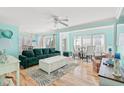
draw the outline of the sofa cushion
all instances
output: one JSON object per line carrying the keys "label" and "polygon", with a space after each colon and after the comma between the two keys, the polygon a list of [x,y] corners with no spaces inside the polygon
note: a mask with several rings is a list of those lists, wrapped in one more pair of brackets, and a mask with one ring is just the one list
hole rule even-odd
{"label": "sofa cushion", "polygon": [[46,55],[37,55],[36,58],[38,59],[42,59],[46,58]]}
{"label": "sofa cushion", "polygon": [[55,53],[55,48],[50,48],[49,51],[51,53]]}
{"label": "sofa cushion", "polygon": [[33,49],[34,53],[36,56],[39,55],[43,55],[42,49]]}
{"label": "sofa cushion", "polygon": [[53,54],[47,54],[48,57],[52,57],[56,55]]}
{"label": "sofa cushion", "polygon": [[60,55],[60,53],[54,53],[54,56]]}
{"label": "sofa cushion", "polygon": [[37,58],[35,57],[30,57],[32,58],[27,58],[26,60],[31,62],[32,61],[37,60]]}
{"label": "sofa cushion", "polygon": [[34,55],[33,51],[29,51],[25,50],[27,51],[23,51],[22,54],[23,55],[27,57],[34,57]]}
{"label": "sofa cushion", "polygon": [[43,50],[43,54],[49,54],[49,48],[43,48],[45,49],[41,49]]}

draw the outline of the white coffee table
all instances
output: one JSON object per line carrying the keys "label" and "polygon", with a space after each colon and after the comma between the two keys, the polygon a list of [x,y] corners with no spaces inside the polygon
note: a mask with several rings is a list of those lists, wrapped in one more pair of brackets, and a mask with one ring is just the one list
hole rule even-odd
{"label": "white coffee table", "polygon": [[50,72],[54,71],[62,67],[67,64],[67,61],[64,59],[67,57],[61,56],[56,56],[52,57],[44,59],[39,60],[39,68],[45,71],[49,74],[50,74]]}

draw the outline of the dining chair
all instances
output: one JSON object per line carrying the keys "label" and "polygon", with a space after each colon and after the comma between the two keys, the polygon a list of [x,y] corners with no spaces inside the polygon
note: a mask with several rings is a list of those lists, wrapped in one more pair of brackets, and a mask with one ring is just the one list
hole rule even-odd
{"label": "dining chair", "polygon": [[86,58],[85,55],[86,51],[86,47],[81,47],[81,52],[80,50],[81,58],[82,60]]}
{"label": "dining chair", "polygon": [[79,54],[80,56],[79,52],[80,52],[79,48],[74,48],[73,51],[72,56],[75,60],[75,58],[80,58],[80,57]]}
{"label": "dining chair", "polygon": [[92,56],[94,56],[94,52],[95,46],[87,46],[87,50],[85,56],[86,56],[86,60],[88,63],[88,59],[92,59]]}

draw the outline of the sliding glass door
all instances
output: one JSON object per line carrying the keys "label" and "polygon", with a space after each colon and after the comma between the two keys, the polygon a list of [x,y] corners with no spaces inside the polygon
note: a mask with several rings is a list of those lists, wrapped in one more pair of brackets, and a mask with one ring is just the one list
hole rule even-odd
{"label": "sliding glass door", "polygon": [[74,38],[74,49],[76,49],[76,50],[81,47],[82,43],[81,40],[81,36],[78,36]]}
{"label": "sliding glass door", "polygon": [[117,39],[118,45],[118,50],[122,55],[124,58],[124,32],[122,32],[118,34],[118,41]]}
{"label": "sliding glass door", "polygon": [[95,34],[97,35],[93,35],[93,46],[95,46],[95,51],[105,51],[105,35],[103,34]]}
{"label": "sliding glass door", "polygon": [[85,35],[87,36],[82,36],[82,47],[92,46],[92,39],[91,35]]}
{"label": "sliding glass door", "polygon": [[94,34],[90,35],[76,36],[74,39],[74,48],[77,48],[75,49],[83,47],[87,48],[87,46],[94,46],[96,54],[97,53],[104,52],[105,50],[105,35],[103,34]]}
{"label": "sliding glass door", "polygon": [[74,39],[74,48],[78,49],[76,48],[78,48],[90,46],[92,45],[92,42],[91,35],[86,35],[88,36],[76,36]]}

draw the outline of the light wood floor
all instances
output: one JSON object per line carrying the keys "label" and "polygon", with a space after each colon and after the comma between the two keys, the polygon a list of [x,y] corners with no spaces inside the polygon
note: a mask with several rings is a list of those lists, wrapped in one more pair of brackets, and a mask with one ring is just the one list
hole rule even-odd
{"label": "light wood floor", "polygon": [[[92,66],[92,62],[88,63],[87,62],[83,62],[80,60],[76,62],[80,65],[78,66],[73,70],[68,73],[59,79],[53,82],[54,83],[50,86],[98,86],[99,84],[99,78],[96,72],[93,71]],[[21,69],[20,72],[21,77],[20,78],[21,86],[38,86],[38,84],[27,74],[25,69]]]}

